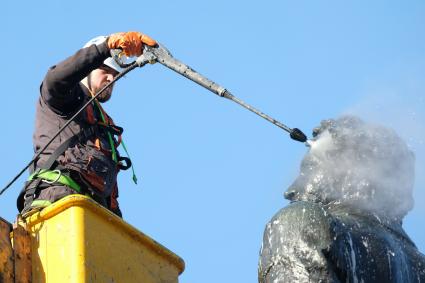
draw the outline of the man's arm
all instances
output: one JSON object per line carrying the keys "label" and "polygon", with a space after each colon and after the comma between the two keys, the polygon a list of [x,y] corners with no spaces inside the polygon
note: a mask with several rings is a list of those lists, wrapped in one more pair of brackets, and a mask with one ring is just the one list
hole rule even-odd
{"label": "man's arm", "polygon": [[60,114],[72,111],[79,105],[80,105],[83,99],[81,91],[75,91],[75,89],[81,80],[87,76],[91,71],[101,66],[104,60],[110,56],[109,49],[106,42],[99,45],[92,45],[86,48],[81,49],[75,54],[54,66],[49,69],[41,86],[41,94],[43,99],[55,112]]}
{"label": "man's arm", "polygon": [[330,230],[329,221],[325,211],[317,204],[306,202],[295,202],[284,208],[277,213],[267,225],[264,234],[262,247],[260,252],[259,273],[259,283],[297,282],[330,282],[334,283],[339,282],[326,259],[324,253],[328,249],[330,241]]}
{"label": "man's arm", "polygon": [[129,57],[142,55],[144,45],[154,46],[158,43],[147,35],[137,32],[131,31],[129,32],[123,32],[112,34],[108,37],[106,37],[104,42],[81,49],[77,53],[56,65],[50,68],[40,88],[42,100],[55,112],[60,115],[68,114],[77,108],[83,101],[83,94],[81,88],[78,87],[80,81],[87,76],[95,69],[101,66],[105,59],[110,57],[109,49],[121,49],[124,55]]}

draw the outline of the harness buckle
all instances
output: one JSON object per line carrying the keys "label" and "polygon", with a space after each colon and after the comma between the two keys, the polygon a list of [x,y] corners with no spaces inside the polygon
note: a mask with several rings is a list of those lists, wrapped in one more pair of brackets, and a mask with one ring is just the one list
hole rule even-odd
{"label": "harness buckle", "polygon": [[124,130],[122,127],[114,125],[115,124],[107,124],[102,122],[98,122],[97,125],[99,128],[105,131],[110,133],[115,136],[121,136]]}
{"label": "harness buckle", "polygon": [[62,172],[60,170],[56,169],[56,170],[51,171],[59,174],[58,175],[57,178],[51,181],[45,180],[47,179],[42,179],[42,181],[46,183],[51,184],[58,182],[61,176],[62,176]]}
{"label": "harness buckle", "polygon": [[91,138],[92,136],[96,136],[97,132],[97,127],[95,126],[91,126],[91,127],[80,130],[82,131],[77,135],[79,142],[84,142]]}

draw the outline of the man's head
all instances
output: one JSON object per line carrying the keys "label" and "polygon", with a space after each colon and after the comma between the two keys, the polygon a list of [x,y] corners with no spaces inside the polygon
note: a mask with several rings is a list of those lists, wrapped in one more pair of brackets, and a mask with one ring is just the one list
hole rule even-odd
{"label": "man's head", "polygon": [[[87,77],[82,80],[82,82],[91,92],[94,95],[113,80],[119,73],[115,70],[108,66],[104,64],[91,72]],[[111,85],[98,96],[98,101],[102,103],[108,101],[111,97],[113,89],[113,85]]]}
{"label": "man's head", "polygon": [[[99,68],[92,71],[87,77],[82,80],[82,83],[90,90],[93,95],[97,93],[100,90],[107,84],[112,81],[114,77],[118,75],[123,69],[115,62],[113,58],[109,57],[110,58],[105,59],[103,63]],[[102,93],[98,97],[99,102],[105,102],[109,100],[112,94],[113,86],[112,85]],[[90,46],[94,44],[99,45],[105,42],[108,36],[99,36],[92,39],[85,44],[83,48]]]}
{"label": "man's head", "polygon": [[394,131],[383,127],[366,123],[355,117],[343,117],[336,120],[325,120],[313,132],[314,137],[311,148],[302,161],[300,175],[285,193],[285,197],[291,200],[303,200],[319,202],[326,204],[338,204],[347,205],[394,218],[401,218],[413,207],[412,193],[414,178],[414,156],[405,143]]}

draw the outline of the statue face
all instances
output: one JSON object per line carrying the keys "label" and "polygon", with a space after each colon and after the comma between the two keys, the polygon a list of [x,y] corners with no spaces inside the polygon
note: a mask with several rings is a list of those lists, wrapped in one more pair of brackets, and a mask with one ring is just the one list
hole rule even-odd
{"label": "statue face", "polygon": [[413,206],[412,192],[414,177],[414,157],[404,142],[391,130],[383,127],[365,123],[356,117],[343,117],[339,119],[322,121],[321,125],[314,129],[312,145],[306,154],[301,164],[300,174],[285,194],[285,197],[291,200],[301,200],[319,202],[326,204],[340,204],[353,206],[376,213],[403,216]]}

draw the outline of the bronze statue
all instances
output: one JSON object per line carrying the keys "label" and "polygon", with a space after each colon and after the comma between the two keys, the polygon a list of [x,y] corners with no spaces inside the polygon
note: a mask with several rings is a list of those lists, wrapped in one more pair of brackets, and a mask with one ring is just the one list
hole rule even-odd
{"label": "bronze statue", "polygon": [[260,255],[259,270],[259,283],[284,282],[395,282],[400,283],[425,282],[425,256],[419,252],[415,245],[402,228],[402,219],[413,206],[412,192],[414,181],[414,156],[405,143],[394,131],[380,126],[368,124],[357,118],[349,116],[334,120],[323,121],[319,127],[314,129],[311,147],[303,159],[299,176],[286,192],[284,197],[292,202],[276,214],[266,226]]}

